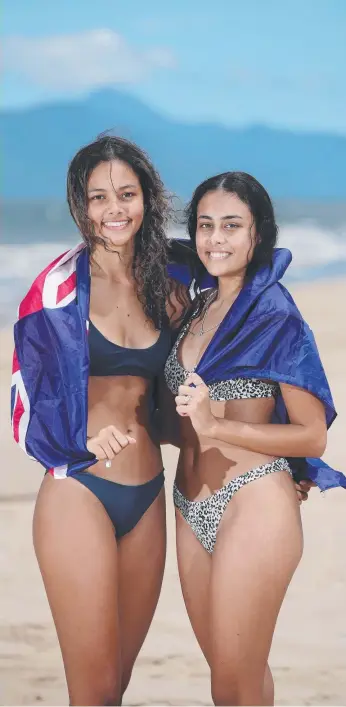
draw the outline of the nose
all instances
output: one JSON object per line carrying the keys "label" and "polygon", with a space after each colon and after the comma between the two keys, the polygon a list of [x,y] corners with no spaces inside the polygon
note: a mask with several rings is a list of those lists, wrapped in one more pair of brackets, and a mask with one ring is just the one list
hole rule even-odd
{"label": "nose", "polygon": [[122,198],[120,197],[114,192],[110,198],[110,203],[108,204],[108,208],[107,210],[110,216],[111,215],[117,215],[124,214],[126,211],[126,204]]}
{"label": "nose", "polygon": [[225,234],[222,229],[221,227],[216,225],[213,229],[210,237],[210,241],[212,245],[216,245],[220,244],[225,243],[226,239],[225,238]]}

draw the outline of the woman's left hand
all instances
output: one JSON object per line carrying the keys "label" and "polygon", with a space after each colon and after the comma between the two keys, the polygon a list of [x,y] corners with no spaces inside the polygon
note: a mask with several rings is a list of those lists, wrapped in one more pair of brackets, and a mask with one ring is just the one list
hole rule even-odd
{"label": "woman's left hand", "polygon": [[179,392],[175,399],[177,412],[182,417],[189,417],[195,430],[198,434],[208,436],[208,430],[210,432],[216,418],[212,415],[208,388],[198,374],[192,373],[186,380],[184,385],[179,386]]}

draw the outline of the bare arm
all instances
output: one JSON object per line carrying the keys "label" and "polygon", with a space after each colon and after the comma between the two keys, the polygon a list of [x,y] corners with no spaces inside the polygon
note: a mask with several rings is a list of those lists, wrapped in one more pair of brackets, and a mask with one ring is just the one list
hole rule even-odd
{"label": "bare arm", "polygon": [[163,375],[158,382],[157,396],[158,398],[158,407],[155,412],[154,421],[156,431],[161,445],[166,444],[170,444],[174,446],[180,447],[180,429],[179,416],[177,415],[175,401],[174,397],[167,387]]}
{"label": "bare arm", "polygon": [[[305,390],[286,384],[281,384],[281,390],[291,424],[287,425],[275,424],[254,424],[217,418],[211,413],[208,389],[198,375],[192,374],[184,386],[179,387],[179,395],[176,400],[178,415],[189,416],[197,433],[256,452],[276,456],[298,457],[302,456],[319,457],[325,452],[327,437],[327,429],[324,408],[321,402]],[[190,396],[190,401],[186,405],[186,396]],[[193,383],[195,388],[188,387]]]}

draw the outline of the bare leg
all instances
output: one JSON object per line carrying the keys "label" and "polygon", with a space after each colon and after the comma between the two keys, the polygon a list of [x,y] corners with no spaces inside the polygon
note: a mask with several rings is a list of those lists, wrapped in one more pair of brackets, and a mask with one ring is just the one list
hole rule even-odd
{"label": "bare leg", "polygon": [[[210,626],[210,583],[212,567],[212,558],[197,539],[190,527],[181,516],[180,512],[176,510],[178,566],[183,596],[188,615],[197,640],[210,667],[211,663]],[[264,696],[263,705],[272,705],[274,701],[274,687],[272,675],[268,664],[265,671],[263,692]]]}
{"label": "bare leg", "polygon": [[204,548],[178,510],[176,508],[176,535],[178,567],[183,597],[191,625],[201,649],[208,663],[210,664],[209,636],[210,594],[210,583],[212,563],[211,555]]}
{"label": "bare leg", "polygon": [[278,614],[288,586],[302,555],[302,534],[300,516],[295,488],[289,476],[282,471],[253,482],[239,491],[229,503],[220,525],[212,562],[210,627],[212,692],[214,703],[218,705],[264,705],[273,704],[273,691],[267,662]]}
{"label": "bare leg", "polygon": [[[277,616],[288,585],[301,556],[302,548],[302,537],[300,517],[295,490],[289,476],[280,472],[250,484],[235,495],[227,508],[220,526],[216,546],[212,556],[207,553],[179,512],[176,509],[178,566],[184,600],[193,630],[212,672],[212,688],[215,704],[225,705],[242,704],[272,705],[274,701],[274,687],[271,672],[267,662]],[[237,642],[233,640],[240,622],[247,631],[243,651],[246,656],[242,665],[237,652]],[[259,666],[252,682],[248,667],[254,663],[253,652]],[[241,692],[249,682],[251,691],[257,690],[254,700]]]}
{"label": "bare leg", "polygon": [[129,683],[133,666],[150,626],[158,601],[161,589],[165,563],[166,547],[166,525],[164,488],[132,531],[119,540],[118,547],[119,589],[119,615],[121,634],[122,673],[122,695]]}
{"label": "bare leg", "polygon": [[274,705],[274,696],[275,694],[273,677],[268,663],[267,663],[265,671],[264,681],[263,694],[263,706],[270,706]]}
{"label": "bare leg", "polygon": [[57,631],[63,658],[71,705],[116,705],[120,704],[121,684],[121,673],[117,593],[118,567],[117,548],[113,526],[101,503],[87,488],[74,479],[55,480],[47,475],[42,483],[36,505],[33,524],[35,549]]}
{"label": "bare leg", "polygon": [[[102,505],[92,492],[74,479],[55,480],[47,476],[42,483],[34,515],[34,545],[56,627],[63,657],[71,705],[120,705],[124,679],[129,679],[134,661],[149,627],[158,598],[162,580],[165,552],[165,519],[163,490],[134,530],[117,543],[113,526]],[[149,557],[146,566],[143,558]]]}

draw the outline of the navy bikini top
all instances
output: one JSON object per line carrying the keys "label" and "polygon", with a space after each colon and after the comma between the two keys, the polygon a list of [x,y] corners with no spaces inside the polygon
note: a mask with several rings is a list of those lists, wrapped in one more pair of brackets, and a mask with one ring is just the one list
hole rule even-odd
{"label": "navy bikini top", "polygon": [[164,367],[165,362],[172,346],[172,334],[170,329],[166,327],[161,330],[158,340],[151,346],[143,349],[127,348],[115,344],[107,339],[90,321],[88,338],[89,344],[90,366],[89,372],[90,376],[121,376],[130,375],[145,378],[151,380],[160,374]]}

